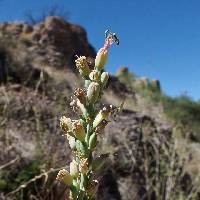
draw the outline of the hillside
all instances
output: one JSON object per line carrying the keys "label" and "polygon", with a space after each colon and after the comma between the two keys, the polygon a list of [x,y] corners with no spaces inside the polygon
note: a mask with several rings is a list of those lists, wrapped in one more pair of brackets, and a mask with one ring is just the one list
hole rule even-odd
{"label": "hillside", "polygon": [[[0,199],[4,200],[25,199],[66,199],[67,190],[55,181],[55,175],[59,168],[68,165],[71,160],[70,148],[62,136],[59,126],[59,118],[64,114],[75,117],[69,105],[70,100],[73,90],[82,84],[82,80],[77,74],[74,61],[76,55],[86,55],[91,66],[96,53],[93,47],[88,43],[86,31],[80,26],[69,23],[58,17],[47,17],[45,21],[33,26],[23,23],[6,23],[0,24],[0,146]],[[109,81],[109,85],[103,97],[102,104],[113,104],[117,106],[126,98],[124,110],[114,119],[109,124],[105,131],[105,138],[101,140],[98,148],[105,153],[110,153],[110,162],[102,174],[102,179],[97,196],[98,200],[123,200],[156,199],[199,199],[199,173],[200,145],[196,139],[192,140],[187,138],[188,129],[182,126],[177,126],[166,116],[165,109],[161,101],[154,101],[140,92],[145,90],[145,81],[140,79],[138,84],[140,89],[132,87],[118,76],[112,76]],[[158,82],[154,81],[155,89],[159,89]]]}

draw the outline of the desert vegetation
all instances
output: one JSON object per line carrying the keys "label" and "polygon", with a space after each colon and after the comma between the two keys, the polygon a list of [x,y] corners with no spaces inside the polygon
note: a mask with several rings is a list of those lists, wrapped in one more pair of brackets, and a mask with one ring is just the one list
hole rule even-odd
{"label": "desert vegetation", "polygon": [[[200,105],[186,96],[174,98],[164,95],[159,81],[138,77],[123,67],[116,76],[110,75],[107,83],[108,73],[102,70],[106,59],[100,52],[96,53],[94,49],[88,42],[85,30],[80,26],[69,23],[58,17],[48,17],[44,20],[34,25],[22,23],[5,23],[0,25],[0,157],[0,199],[4,200],[48,200],[52,199],[61,200],[68,199],[69,195],[74,199],[90,199],[94,198],[98,200],[155,200],[194,200],[199,199],[199,173],[199,113]],[[124,108],[119,110],[119,105],[124,101]],[[94,170],[94,166],[98,168],[103,167],[102,171]],[[74,100],[70,99],[75,89]],[[97,160],[98,165],[94,164]]]}
{"label": "desert vegetation", "polygon": [[105,37],[105,42],[102,48],[98,52],[96,56],[94,69],[90,72],[89,64],[85,56],[81,56],[76,59],[75,62],[80,74],[85,81],[85,89],[77,88],[74,93],[75,97],[70,104],[75,113],[79,112],[80,119],[76,120],[73,120],[64,116],[60,120],[60,125],[64,133],[64,135],[68,140],[70,146],[73,151],[73,159],[70,165],[70,170],[69,172],[65,169],[60,170],[57,176],[57,179],[70,187],[70,195],[69,199],[74,200],[81,199],[86,200],[90,200],[94,199],[99,183],[98,173],[105,164],[109,154],[102,154],[98,152],[100,154],[98,157],[94,157],[94,151],[98,142],[98,138],[102,133],[109,121],[108,120],[109,116],[117,113],[120,108],[116,108],[111,105],[104,106],[102,109],[97,109],[96,105],[100,100],[109,78],[108,72],[102,72],[106,63],[108,55],[108,50],[111,45],[116,42],[118,45],[119,41],[115,34],[107,30]]}
{"label": "desert vegetation", "polygon": [[185,94],[181,95],[177,97],[171,97],[162,92],[160,85],[160,83],[156,80],[151,81],[146,78],[141,78],[128,71],[126,68],[121,68],[118,73],[117,75],[120,81],[127,85],[131,90],[136,91],[143,97],[149,99],[156,104],[157,104],[161,103],[163,107],[163,110],[168,119],[172,122],[174,126],[179,126],[183,127],[184,130],[188,130],[191,134],[190,136],[197,139],[199,142],[200,130],[200,126],[199,122],[200,118],[200,102],[192,100],[190,97]]}

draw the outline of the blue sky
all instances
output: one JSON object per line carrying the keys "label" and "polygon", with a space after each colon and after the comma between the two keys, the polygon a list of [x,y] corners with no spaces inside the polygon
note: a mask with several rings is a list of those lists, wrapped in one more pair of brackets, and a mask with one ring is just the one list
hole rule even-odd
{"label": "blue sky", "polygon": [[24,14],[27,10],[31,10],[34,16],[39,15],[44,8],[56,4],[64,8],[70,12],[69,21],[83,26],[87,30],[89,42],[97,49],[100,48],[103,42],[104,31],[109,28],[118,34],[121,42],[119,46],[113,46],[110,52],[109,63],[108,61],[107,70],[113,73],[117,70],[119,66],[126,66],[137,75],[142,76],[146,76],[153,79],[159,79],[164,92],[172,96],[176,96],[186,92],[190,96],[196,100],[200,99],[200,0],[108,0],[39,0],[0,0],[0,21],[9,21],[24,20]]}

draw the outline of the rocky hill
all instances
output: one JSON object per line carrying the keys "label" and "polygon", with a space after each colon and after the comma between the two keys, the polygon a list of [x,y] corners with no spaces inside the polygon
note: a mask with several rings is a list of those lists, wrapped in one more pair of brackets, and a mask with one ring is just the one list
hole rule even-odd
{"label": "rocky hill", "polygon": [[[66,141],[62,136],[58,123],[59,117],[66,113],[71,117],[75,117],[69,106],[72,91],[83,83],[75,70],[74,60],[76,55],[84,55],[88,57],[88,61],[92,66],[95,55],[95,50],[88,42],[86,32],[82,27],[69,23],[58,17],[48,17],[45,21],[33,26],[23,23],[6,23],[0,24],[0,142],[0,199],[46,199],[66,199],[67,190],[55,181],[55,175],[58,169],[69,164],[71,152]],[[199,143],[193,143],[188,147],[188,151],[181,147],[180,143],[185,144],[185,139],[180,139],[178,144],[173,135],[179,131],[173,129],[168,121],[163,117],[162,108],[151,104],[147,104],[145,100],[115,77],[111,77],[103,99],[102,103],[118,105],[126,98],[124,109],[108,126],[98,147],[101,152],[110,153],[110,162],[102,174],[102,179],[97,197],[100,200],[128,200],[151,199],[185,199],[190,195],[197,199],[198,189],[192,175],[199,172],[195,165],[198,159]],[[187,152],[179,154],[180,149]],[[185,168],[187,162],[192,163]],[[189,183],[190,187],[186,188]]]}

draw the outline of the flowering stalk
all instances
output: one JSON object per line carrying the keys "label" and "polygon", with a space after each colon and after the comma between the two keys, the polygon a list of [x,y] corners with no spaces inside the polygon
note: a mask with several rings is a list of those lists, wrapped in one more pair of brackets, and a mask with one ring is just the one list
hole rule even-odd
{"label": "flowering stalk", "polygon": [[96,174],[105,164],[108,156],[107,154],[103,154],[95,158],[94,155],[94,151],[98,142],[98,136],[108,123],[108,117],[118,109],[110,105],[97,110],[96,105],[100,100],[104,89],[107,83],[109,76],[108,72],[102,72],[107,60],[108,54],[108,50],[112,43],[116,41],[116,35],[106,30],[106,35],[104,45],[98,52],[96,56],[94,69],[90,70],[86,57],[84,56],[77,57],[75,62],[80,74],[85,81],[85,88],[83,89],[78,88],[74,93],[75,98],[70,104],[75,111],[79,110],[79,115],[80,119],[76,120],[72,120],[64,116],[60,120],[60,126],[66,137],[73,152],[74,157],[71,163],[69,173],[65,168],[58,173],[57,180],[58,180],[70,187],[70,200],[93,200],[98,187],[99,181]]}

